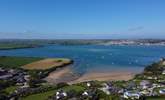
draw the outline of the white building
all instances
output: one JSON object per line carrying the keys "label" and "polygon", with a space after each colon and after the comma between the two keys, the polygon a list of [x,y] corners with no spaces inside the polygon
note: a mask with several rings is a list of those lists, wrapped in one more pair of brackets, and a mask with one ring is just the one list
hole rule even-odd
{"label": "white building", "polygon": [[110,91],[108,90],[112,87],[110,87],[105,83],[104,83],[102,88],[99,89],[101,90],[108,95],[110,95]]}
{"label": "white building", "polygon": [[165,70],[161,73],[164,75],[165,75]]}
{"label": "white building", "polygon": [[144,80],[140,82],[140,86],[142,89],[146,89],[150,87],[151,87],[151,83],[149,81],[145,80]]}
{"label": "white building", "polygon": [[128,92],[124,92],[124,98],[126,99],[130,99],[134,100],[135,99],[139,99],[141,95],[139,95],[141,94],[137,92],[127,91]]}
{"label": "white building", "polygon": [[159,90],[159,93],[163,95],[165,95],[165,89],[161,89],[163,90]]}

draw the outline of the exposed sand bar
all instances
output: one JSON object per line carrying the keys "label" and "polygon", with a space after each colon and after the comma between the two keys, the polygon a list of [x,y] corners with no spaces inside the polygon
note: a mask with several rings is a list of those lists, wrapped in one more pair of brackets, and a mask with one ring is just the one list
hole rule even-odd
{"label": "exposed sand bar", "polygon": [[77,75],[73,73],[70,67],[66,67],[61,69],[60,69],[53,72],[49,74],[49,75],[46,79],[49,83],[53,83],[66,82],[70,84],[73,84],[81,82],[89,81],[93,80],[104,81],[110,81],[114,80],[112,81],[123,80],[129,80],[133,78],[136,73],[137,75],[137,73],[126,71],[119,71],[111,72],[113,71],[109,72],[93,72],[85,73],[85,74],[81,76],[77,76]]}
{"label": "exposed sand bar", "polygon": [[78,78],[78,75],[75,75],[69,66],[67,66],[63,68],[59,68],[58,70],[52,72],[48,75],[49,76],[44,79],[50,83],[56,83],[65,82],[69,82],[74,80]]}
{"label": "exposed sand bar", "polygon": [[101,72],[93,72],[87,73],[82,76],[76,80],[75,80],[71,82],[68,82],[72,84],[81,82],[93,80],[105,81],[109,81],[112,80],[110,81],[114,80],[112,81],[123,80],[129,80],[133,78],[135,74],[135,73],[128,72],[122,71],[124,72],[120,71],[121,72],[103,72],[105,73]]}

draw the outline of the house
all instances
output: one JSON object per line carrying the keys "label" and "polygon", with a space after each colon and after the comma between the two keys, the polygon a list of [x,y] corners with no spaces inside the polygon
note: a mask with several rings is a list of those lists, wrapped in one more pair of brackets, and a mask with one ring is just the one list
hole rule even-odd
{"label": "house", "polygon": [[126,88],[130,90],[131,89],[136,89],[137,86],[135,82],[131,81],[132,82],[129,82]]}
{"label": "house", "polygon": [[86,91],[85,91],[81,94],[84,96],[89,96],[88,92]]}
{"label": "house", "polygon": [[110,86],[106,83],[101,84],[103,85],[103,87],[99,89],[101,90],[108,95],[110,95],[110,91],[109,91],[111,87],[112,86]]}
{"label": "house", "polygon": [[6,80],[10,79],[13,75],[9,73],[5,73],[7,74],[0,75],[0,80]]}
{"label": "house", "polygon": [[146,90],[142,90],[141,92],[140,90],[140,94],[147,96],[150,96],[151,92],[151,91]]}
{"label": "house", "polygon": [[30,80],[30,75],[25,75],[24,78],[27,82],[28,81]]}
{"label": "house", "polygon": [[17,85],[24,85],[24,83],[28,82],[30,79],[30,75],[27,75],[26,72],[25,72],[21,70],[20,71],[16,71],[18,72],[12,77],[12,81],[13,79],[15,81]]}
{"label": "house", "polygon": [[23,78],[25,77],[20,77],[17,79],[16,80],[17,83],[15,84],[20,85],[25,85],[23,84],[27,81]]}
{"label": "house", "polygon": [[162,95],[165,95],[165,89],[161,89],[160,91],[159,89],[159,93]]}
{"label": "house", "polygon": [[163,61],[161,62],[165,61],[165,58],[161,58],[160,61]]}
{"label": "house", "polygon": [[120,89],[118,92],[118,94],[123,94],[125,90],[124,89]]}
{"label": "house", "polygon": [[82,94],[82,96],[86,98],[87,97],[93,99],[91,98],[95,98],[96,93],[96,89],[91,89],[84,91]]}
{"label": "house", "polygon": [[87,87],[90,87],[91,85],[91,83],[87,82]]}
{"label": "house", "polygon": [[14,75],[18,72],[17,71],[13,69],[9,69],[8,72]]}
{"label": "house", "polygon": [[2,68],[0,68],[0,72],[4,72],[5,70]]}
{"label": "house", "polygon": [[67,97],[67,93],[61,90],[59,91],[57,91],[55,96],[56,100],[59,100],[64,98]]}
{"label": "house", "polygon": [[161,84],[155,84],[154,82],[153,87],[153,88],[157,88],[164,87],[164,85],[160,83]]}
{"label": "house", "polygon": [[13,74],[9,73],[7,70],[1,69],[0,70],[0,80],[7,80],[11,78],[12,76],[13,78]]}
{"label": "house", "polygon": [[106,82],[108,83],[103,83],[102,85],[103,87],[99,89],[101,90],[107,94],[108,95],[113,94],[111,93],[116,93],[120,92],[121,89],[120,89],[112,84],[111,82]]}
{"label": "house", "polygon": [[29,88],[30,87],[28,83],[26,82],[22,84],[24,85],[22,86],[20,87],[22,88]]}
{"label": "house", "polygon": [[147,80],[143,80],[140,82],[140,86],[142,89],[146,89],[152,86],[152,84]]}
{"label": "house", "polygon": [[162,75],[165,75],[165,70],[163,70]]}
{"label": "house", "polygon": [[159,78],[155,77],[149,76],[146,78],[149,80],[157,80]]}
{"label": "house", "polygon": [[16,94],[20,94],[29,92],[30,90],[31,92],[30,88],[17,88],[15,91]]}
{"label": "house", "polygon": [[131,100],[139,99],[141,96],[139,92],[134,92],[136,91],[132,92],[134,91],[128,91],[124,92],[124,95],[123,95],[125,99],[133,99]]}
{"label": "house", "polygon": [[87,82],[83,82],[87,87],[91,87],[94,86],[95,83],[92,81],[85,81]]}

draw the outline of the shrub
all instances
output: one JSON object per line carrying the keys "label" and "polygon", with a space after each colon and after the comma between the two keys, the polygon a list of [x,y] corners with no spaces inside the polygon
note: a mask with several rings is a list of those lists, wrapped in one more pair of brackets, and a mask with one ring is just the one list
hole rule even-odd
{"label": "shrub", "polygon": [[58,83],[57,86],[57,88],[61,88],[66,86],[70,86],[66,83],[64,82],[60,83]]}

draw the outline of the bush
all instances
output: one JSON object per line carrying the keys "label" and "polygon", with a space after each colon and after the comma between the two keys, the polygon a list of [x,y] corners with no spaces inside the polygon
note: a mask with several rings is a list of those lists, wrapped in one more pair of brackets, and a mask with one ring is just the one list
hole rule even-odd
{"label": "bush", "polygon": [[14,81],[1,80],[0,81],[0,90],[4,89],[5,88],[15,84]]}
{"label": "bush", "polygon": [[57,88],[61,88],[66,86],[70,86],[66,83],[62,82],[63,83],[58,83],[57,86]]}
{"label": "bush", "polygon": [[0,100],[8,100],[7,95],[5,92],[1,91],[0,92]]}

